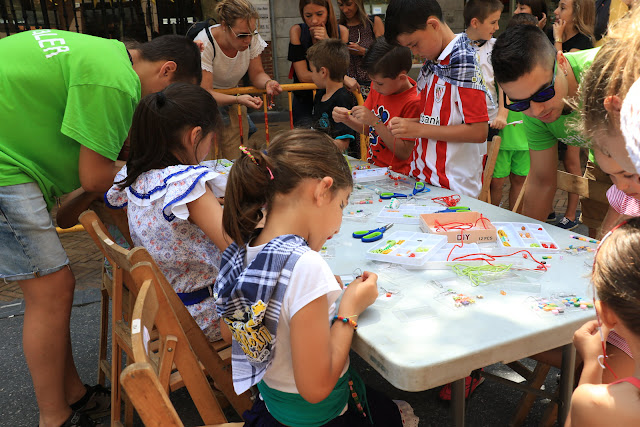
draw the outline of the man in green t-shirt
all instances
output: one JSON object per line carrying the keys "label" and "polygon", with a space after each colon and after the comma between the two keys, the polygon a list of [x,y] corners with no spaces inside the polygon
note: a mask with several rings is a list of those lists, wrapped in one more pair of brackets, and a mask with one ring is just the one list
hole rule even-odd
{"label": "man in green t-shirt", "polygon": [[[532,26],[522,25],[510,28],[497,39],[492,54],[492,62],[496,81],[502,88],[508,100],[504,106],[513,111],[521,111],[525,114],[524,125],[529,145],[531,161],[529,177],[525,194],[523,214],[542,221],[546,220],[556,189],[557,165],[558,161],[557,144],[558,140],[572,146],[589,147],[589,142],[576,131],[577,113],[571,104],[575,101],[582,73],[590,66],[598,50],[594,49],[565,54],[556,50],[542,31]],[[582,221],[590,228],[590,232],[595,234],[609,206],[588,199],[582,199]],[[598,181],[608,179],[593,162],[593,153],[590,151],[587,173],[591,173]]]}
{"label": "man in green t-shirt", "polygon": [[0,258],[0,278],[6,281],[19,281],[26,303],[23,332],[23,348],[32,378],[40,412],[39,425],[43,427],[66,425],[93,426],[89,416],[108,408],[108,390],[98,387],[85,387],[75,368],[71,349],[69,324],[75,281],[49,213],[57,197],[81,187],[88,192],[104,192],[111,186],[117,170],[115,162],[127,136],[134,110],[141,96],[161,90],[176,80],[201,84],[200,50],[190,39],[178,36],[165,36],[128,49],[121,42],[58,30],[29,30],[0,40],[0,121],[0,246],[3,252]]}

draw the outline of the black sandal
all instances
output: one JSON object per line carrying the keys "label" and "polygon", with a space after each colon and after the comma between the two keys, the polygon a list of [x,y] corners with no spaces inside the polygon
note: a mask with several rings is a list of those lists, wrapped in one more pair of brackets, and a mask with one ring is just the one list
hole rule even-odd
{"label": "black sandal", "polygon": [[60,427],[97,427],[97,424],[87,415],[78,411],[74,411],[69,417]]}
{"label": "black sandal", "polygon": [[76,402],[70,405],[72,410],[75,411],[80,412],[94,419],[108,415],[110,412],[111,399],[110,390],[99,384],[94,386],[89,386],[85,384],[86,392],[82,398]]}

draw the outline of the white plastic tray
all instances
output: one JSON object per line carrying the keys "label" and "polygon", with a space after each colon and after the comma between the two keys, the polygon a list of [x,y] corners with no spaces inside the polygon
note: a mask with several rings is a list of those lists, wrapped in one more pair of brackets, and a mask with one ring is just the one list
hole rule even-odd
{"label": "white plastic tray", "polygon": [[535,252],[540,252],[559,251],[559,246],[547,232],[542,225],[531,223],[494,222],[493,224],[498,231],[498,247],[505,249],[511,248],[518,249],[525,249]]}
{"label": "white plastic tray", "polygon": [[358,169],[354,168],[352,172],[354,182],[359,183],[380,180],[385,178],[389,168],[372,166],[367,169]]}
{"label": "white plastic tray", "polygon": [[[420,266],[437,253],[437,251],[445,245],[447,241],[446,236],[431,234],[400,231],[386,235],[371,248],[367,252],[365,257],[368,259],[411,266]],[[380,253],[376,252],[386,248],[390,251],[387,253]]]}

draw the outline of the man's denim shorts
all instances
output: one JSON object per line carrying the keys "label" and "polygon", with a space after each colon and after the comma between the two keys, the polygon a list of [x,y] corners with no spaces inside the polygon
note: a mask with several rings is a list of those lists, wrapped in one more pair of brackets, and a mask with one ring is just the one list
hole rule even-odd
{"label": "man's denim shorts", "polygon": [[53,273],[69,264],[69,260],[58,236],[49,213],[42,193],[37,184],[33,183],[22,184],[0,187],[0,278],[6,282],[31,279]]}

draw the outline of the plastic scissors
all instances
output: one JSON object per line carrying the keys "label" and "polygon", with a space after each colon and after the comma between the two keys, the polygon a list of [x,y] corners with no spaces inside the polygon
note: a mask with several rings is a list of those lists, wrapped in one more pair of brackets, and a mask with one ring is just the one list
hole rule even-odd
{"label": "plastic scissors", "polygon": [[410,196],[409,195],[401,193],[389,192],[383,192],[379,194],[380,198],[380,199],[384,199],[399,198],[407,198]]}
{"label": "plastic scissors", "polygon": [[414,185],[414,187],[411,194],[407,194],[392,192],[383,192],[379,194],[381,199],[402,198],[408,198],[414,196],[419,193],[432,191],[422,182],[417,181]]}
{"label": "plastic scissors", "polygon": [[390,223],[380,228],[369,230],[357,231],[352,234],[353,238],[361,239],[364,242],[373,242],[379,240],[383,237],[385,231],[392,227],[394,223]]}
{"label": "plastic scissors", "polygon": [[435,212],[436,213],[458,212],[465,212],[470,211],[470,208],[462,206],[452,206],[454,207],[449,207],[445,209]]}
{"label": "plastic scissors", "polygon": [[431,191],[429,187],[428,189],[424,183],[424,182],[417,181],[414,185],[414,190],[413,188],[412,195],[414,196],[419,193],[425,192],[429,192]]}

